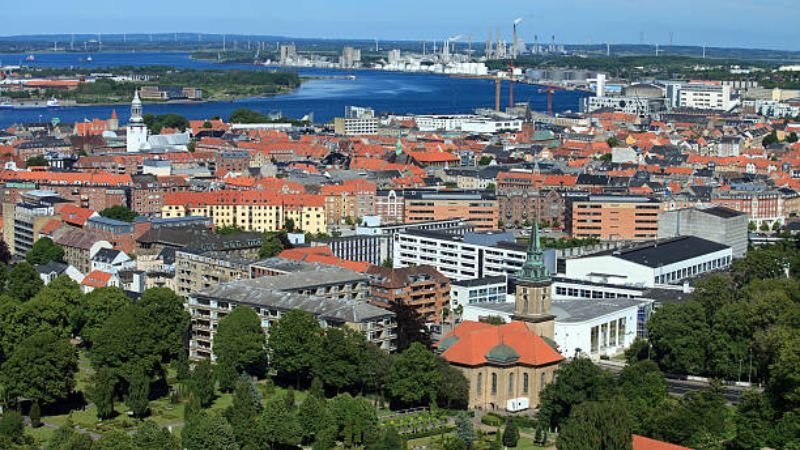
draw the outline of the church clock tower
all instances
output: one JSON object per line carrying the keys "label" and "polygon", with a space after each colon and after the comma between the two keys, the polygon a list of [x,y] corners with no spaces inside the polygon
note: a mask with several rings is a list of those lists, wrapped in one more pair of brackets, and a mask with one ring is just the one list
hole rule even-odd
{"label": "church clock tower", "polygon": [[514,320],[526,322],[530,330],[535,331],[541,336],[552,340],[554,336],[554,325],[555,317],[550,313],[551,305],[551,288],[552,282],[550,274],[545,264],[540,241],[538,223],[534,221],[527,253],[527,258],[523,266],[516,274],[517,281],[515,295],[515,307]]}
{"label": "church clock tower", "polygon": [[136,91],[131,106],[131,115],[127,129],[127,142],[126,149],[128,153],[135,153],[147,149],[148,145],[148,132],[147,125],[144,123],[142,103],[139,97],[138,89]]}

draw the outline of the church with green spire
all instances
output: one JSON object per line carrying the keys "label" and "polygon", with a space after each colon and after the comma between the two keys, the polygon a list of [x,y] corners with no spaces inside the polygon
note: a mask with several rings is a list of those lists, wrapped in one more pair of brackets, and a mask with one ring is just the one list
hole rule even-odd
{"label": "church with green spire", "polygon": [[541,336],[552,340],[554,336],[554,323],[555,317],[550,313],[551,307],[551,289],[552,281],[550,273],[546,266],[539,233],[538,223],[535,219],[531,232],[526,261],[516,275],[515,306],[514,320],[526,322],[530,330],[535,331]]}

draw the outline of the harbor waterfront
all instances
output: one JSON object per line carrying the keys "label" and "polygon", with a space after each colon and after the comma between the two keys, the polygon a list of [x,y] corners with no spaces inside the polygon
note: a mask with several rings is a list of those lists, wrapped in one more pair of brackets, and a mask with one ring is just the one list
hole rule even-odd
{"label": "harbor waterfront", "polygon": [[[191,119],[202,119],[218,116],[224,118],[237,109],[246,108],[265,113],[280,111],[285,117],[300,118],[313,112],[314,122],[325,123],[342,114],[346,105],[368,106],[380,112],[424,114],[445,114],[468,113],[477,108],[491,108],[494,104],[494,81],[486,79],[451,77],[445,75],[423,74],[369,70],[346,70],[268,67],[250,64],[222,64],[192,59],[188,53],[100,53],[93,55],[93,62],[87,62],[85,56],[78,53],[36,54],[34,63],[24,61],[25,56],[18,54],[0,54],[0,62],[7,65],[22,64],[45,68],[94,68],[99,72],[128,66],[168,66],[186,69],[282,70],[298,72],[302,77],[311,78],[293,93],[231,101],[218,101],[187,103],[161,103],[147,104],[148,112],[155,114],[176,113]],[[20,122],[49,121],[56,117],[64,123],[108,117],[115,108],[122,121],[128,120],[127,108],[116,105],[93,105],[52,109],[0,110],[0,129]],[[528,102],[535,111],[547,111],[547,93],[538,85],[517,84],[514,89],[515,102]],[[581,101],[587,94],[580,91],[560,91],[554,95],[554,112],[577,111]],[[503,83],[502,97],[504,106],[508,100],[507,83]]]}

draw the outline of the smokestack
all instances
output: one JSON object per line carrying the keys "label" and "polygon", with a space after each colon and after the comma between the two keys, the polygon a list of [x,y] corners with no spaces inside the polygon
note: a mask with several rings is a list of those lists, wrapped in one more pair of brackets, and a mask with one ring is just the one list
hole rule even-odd
{"label": "smokestack", "polygon": [[512,58],[516,60],[517,54],[517,25],[516,21],[513,25],[513,48],[512,53],[513,51]]}

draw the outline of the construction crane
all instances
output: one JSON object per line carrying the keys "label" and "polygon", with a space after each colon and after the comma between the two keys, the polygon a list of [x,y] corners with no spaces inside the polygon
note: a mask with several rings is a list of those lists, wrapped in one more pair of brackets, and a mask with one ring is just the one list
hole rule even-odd
{"label": "construction crane", "polygon": [[548,84],[543,86],[547,89],[540,89],[539,93],[547,92],[547,113],[549,116],[553,116],[553,95],[555,91],[567,90],[566,88],[556,85]]}

